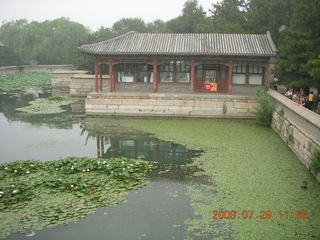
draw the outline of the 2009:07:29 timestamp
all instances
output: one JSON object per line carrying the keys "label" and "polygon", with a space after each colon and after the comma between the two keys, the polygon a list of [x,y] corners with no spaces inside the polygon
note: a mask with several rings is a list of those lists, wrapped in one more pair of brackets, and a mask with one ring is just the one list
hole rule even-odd
{"label": "2009:07:29 timestamp", "polygon": [[[255,218],[260,219],[271,219],[273,216],[273,211],[269,210],[253,211],[255,210],[245,210],[238,212],[234,210],[228,211],[230,210],[224,210],[226,211],[221,210],[219,211],[215,210],[217,211],[213,211],[213,215],[212,219],[251,219]],[[277,212],[280,219],[304,219],[308,218],[307,211],[303,210],[301,211],[295,211],[295,215],[294,217],[290,216],[289,211],[279,211]],[[258,216],[254,216],[255,213],[258,213]]]}

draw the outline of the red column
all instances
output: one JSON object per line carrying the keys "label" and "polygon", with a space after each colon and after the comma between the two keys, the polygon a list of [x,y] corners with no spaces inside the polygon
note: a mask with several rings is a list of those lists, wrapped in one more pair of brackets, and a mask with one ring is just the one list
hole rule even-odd
{"label": "red column", "polygon": [[264,69],[264,75],[263,84],[268,90],[269,86],[269,65],[263,65]]}
{"label": "red column", "polygon": [[109,92],[113,92],[114,88],[114,87],[113,84],[114,86],[113,76],[114,78],[113,73],[113,65],[111,61],[109,61],[109,80],[110,78],[109,83]]}
{"label": "red column", "polygon": [[153,91],[154,93],[158,91],[158,62],[157,64],[154,60],[153,67]]}
{"label": "red column", "polygon": [[116,91],[116,87],[118,79],[118,75],[117,66],[113,65],[113,74],[112,72],[113,78],[113,91]]}
{"label": "red column", "polygon": [[98,63],[98,58],[96,58],[95,61],[95,91],[98,92],[99,88],[98,83],[99,85],[98,81],[99,67],[98,68],[99,61]]}
{"label": "red column", "polygon": [[193,61],[190,65],[191,67],[191,90],[193,93],[196,92],[196,85],[195,87],[196,83],[196,65]]}
{"label": "red column", "polygon": [[228,64],[228,71],[227,86],[227,92],[228,94],[232,94],[232,76],[233,68],[233,64],[232,62]]}
{"label": "red column", "polygon": [[177,82],[177,71],[176,64],[173,64],[173,82]]}
{"label": "red column", "polygon": [[100,86],[99,90],[102,91],[103,90],[102,83],[102,64],[100,64],[99,67],[100,80],[100,84],[99,82]]}
{"label": "red column", "polygon": [[137,70],[138,65],[136,64],[133,65],[134,69],[134,82],[138,82],[138,68]]}

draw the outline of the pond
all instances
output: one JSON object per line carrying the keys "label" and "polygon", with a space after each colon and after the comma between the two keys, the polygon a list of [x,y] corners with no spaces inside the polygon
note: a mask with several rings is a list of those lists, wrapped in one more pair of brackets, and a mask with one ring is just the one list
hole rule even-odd
{"label": "pond", "polygon": [[[189,199],[186,195],[186,188],[187,184],[199,182],[205,183],[207,179],[196,177],[191,177],[191,173],[197,170],[187,168],[186,165],[191,162],[193,157],[199,155],[203,151],[196,151],[187,149],[182,145],[157,139],[154,135],[125,128],[112,119],[105,119],[101,125],[101,119],[72,117],[71,111],[55,115],[31,115],[14,111],[15,108],[25,106],[33,97],[29,95],[16,96],[8,95],[1,95],[0,115],[1,143],[0,147],[1,157],[0,162],[9,162],[18,160],[37,159],[43,161],[48,161],[71,156],[107,158],[124,157],[149,161],[155,165],[149,175],[151,182],[141,189],[130,191],[126,198],[127,202],[114,207],[99,208],[96,213],[90,215],[76,223],[35,232],[33,239],[148,239],[183,239],[185,235],[184,221],[193,215]],[[5,239],[21,239],[28,238],[24,235],[16,233],[11,235]],[[79,106],[71,106],[76,107],[79,112]]]}
{"label": "pond", "polygon": [[[71,105],[66,112],[54,115],[31,115],[14,111],[15,108],[25,106],[32,96],[18,96],[0,95],[1,162],[30,159],[38,159],[42,161],[48,161],[71,156],[109,158],[121,156],[145,160],[153,163],[154,167],[149,175],[150,183],[139,189],[129,191],[125,202],[113,207],[101,208],[77,222],[63,226],[37,231],[33,239],[216,239],[320,239],[320,186],[282,140],[269,128],[259,126],[254,120],[226,119],[163,119],[82,117],[81,112],[81,102]],[[226,213],[236,212],[237,217],[233,219],[212,219],[214,210]],[[6,239],[23,239],[27,237],[22,234],[12,234]],[[300,186],[301,181],[308,181],[308,188],[303,190]],[[246,213],[253,213],[253,217],[247,217]]]}

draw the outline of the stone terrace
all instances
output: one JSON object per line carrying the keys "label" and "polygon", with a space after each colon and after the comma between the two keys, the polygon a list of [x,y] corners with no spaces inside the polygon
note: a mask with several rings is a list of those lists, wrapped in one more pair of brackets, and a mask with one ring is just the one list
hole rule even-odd
{"label": "stone terrace", "polygon": [[107,93],[103,93],[90,93],[85,101],[85,113],[91,115],[107,115],[140,116],[161,116],[165,117],[169,116],[178,117],[205,117],[228,118],[253,118],[254,116],[253,111],[257,103],[255,97],[242,96],[238,95],[212,94],[171,94],[167,93],[163,94],[157,93],[127,93],[121,92]]}

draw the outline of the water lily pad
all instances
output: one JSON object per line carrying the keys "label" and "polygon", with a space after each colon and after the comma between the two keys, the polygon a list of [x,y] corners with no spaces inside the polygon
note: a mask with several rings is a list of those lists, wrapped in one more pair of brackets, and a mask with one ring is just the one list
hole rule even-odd
{"label": "water lily pad", "polygon": [[53,227],[59,225],[64,225],[78,220],[82,218],[87,214],[95,212],[98,207],[111,206],[124,201],[123,195],[127,190],[138,188],[147,183],[146,174],[149,168],[149,164],[143,161],[124,159],[107,159],[101,163],[101,159],[83,158],[78,158],[72,157],[48,162],[43,162],[31,160],[25,161],[17,161],[0,165],[0,190],[1,194],[0,203],[0,238],[3,238],[14,232],[20,232],[32,234],[33,230],[39,230],[45,227]]}
{"label": "water lily pad", "polygon": [[51,79],[53,75],[50,73],[18,73],[9,75],[1,76],[0,77],[0,92],[22,92],[37,93],[48,90],[51,88]]}
{"label": "water lily pad", "polygon": [[39,98],[33,101],[29,102],[30,105],[25,107],[15,109],[17,111],[34,114],[54,114],[64,112],[68,110],[61,108],[61,106],[65,106],[78,101],[79,100],[78,98],[64,97],[59,97],[58,99],[46,98]]}

